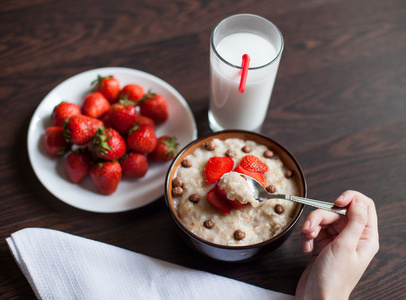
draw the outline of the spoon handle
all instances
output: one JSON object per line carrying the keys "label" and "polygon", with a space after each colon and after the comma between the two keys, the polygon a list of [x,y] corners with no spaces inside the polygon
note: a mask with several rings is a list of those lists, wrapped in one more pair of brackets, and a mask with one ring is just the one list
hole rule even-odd
{"label": "spoon handle", "polygon": [[347,214],[347,210],[348,209],[335,206],[334,203],[327,202],[323,201],[300,197],[298,196],[279,194],[274,194],[273,193],[272,198],[276,198],[288,200],[300,203],[318,208],[324,209],[332,212],[340,214],[345,215]]}

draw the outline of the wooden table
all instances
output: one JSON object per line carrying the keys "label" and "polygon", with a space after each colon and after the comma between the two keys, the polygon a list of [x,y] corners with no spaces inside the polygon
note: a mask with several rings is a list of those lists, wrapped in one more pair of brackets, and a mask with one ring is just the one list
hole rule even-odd
{"label": "wooden table", "polygon": [[[406,292],[406,246],[406,200],[405,191],[406,169],[406,3],[401,0],[355,0],[203,1],[53,1],[47,0],[25,1],[3,0],[0,6],[0,94],[1,99],[0,186],[0,299],[27,299],[35,297],[31,288],[13,260],[4,240],[15,231],[28,227],[46,227],[97,240],[185,266],[210,272],[289,294],[294,294],[296,284],[309,258],[300,248],[300,228],[303,218],[289,240],[275,251],[251,263],[232,264],[214,261],[199,254],[184,244],[175,231],[162,197],[145,207],[121,213],[104,214],[82,211],[61,202],[44,188],[33,172],[27,154],[27,129],[34,110],[50,90],[66,79],[78,73],[95,68],[117,66],[138,69],[158,76],[173,86],[184,96],[192,110],[197,123],[199,136],[210,132],[207,119],[209,87],[209,39],[212,28],[222,19],[235,13],[254,13],[272,20],[280,29],[284,37],[285,46],[266,122],[261,132],[285,145],[299,160],[307,179],[309,197],[332,201],[344,190],[353,188],[375,199],[378,211],[381,248],[352,295],[353,299],[403,299]],[[304,214],[308,214],[311,208],[306,208]]]}

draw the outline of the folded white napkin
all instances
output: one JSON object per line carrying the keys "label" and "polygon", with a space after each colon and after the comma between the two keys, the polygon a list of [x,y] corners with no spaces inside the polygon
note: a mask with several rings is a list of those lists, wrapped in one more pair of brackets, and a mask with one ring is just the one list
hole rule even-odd
{"label": "folded white napkin", "polygon": [[27,228],[14,233],[6,240],[16,261],[39,299],[149,299],[205,299],[274,299],[289,300],[293,297],[213,274],[187,268],[153,258],[114,246],[54,230],[41,228]]}

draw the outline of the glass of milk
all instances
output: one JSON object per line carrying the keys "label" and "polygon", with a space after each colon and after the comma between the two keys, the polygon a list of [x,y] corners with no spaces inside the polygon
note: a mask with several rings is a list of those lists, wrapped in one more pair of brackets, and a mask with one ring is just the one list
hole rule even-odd
{"label": "glass of milk", "polygon": [[[283,37],[278,28],[271,22],[259,16],[250,14],[237,14],[229,17],[221,21],[214,29],[211,35],[210,46],[210,102],[208,115],[210,128],[214,131],[233,129],[255,131],[259,130],[266,116],[283,48]],[[244,93],[239,93],[239,88],[242,71],[242,58],[244,54],[249,54],[250,60]]]}

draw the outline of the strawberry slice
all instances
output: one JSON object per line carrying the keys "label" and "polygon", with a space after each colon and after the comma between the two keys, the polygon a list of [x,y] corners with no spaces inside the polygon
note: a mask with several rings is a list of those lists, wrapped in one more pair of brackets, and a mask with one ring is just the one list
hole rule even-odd
{"label": "strawberry slice", "polygon": [[264,175],[260,172],[256,172],[248,170],[244,168],[240,165],[238,165],[235,169],[234,171],[240,173],[247,175],[255,179],[260,182],[262,186],[266,187],[267,185],[266,179],[265,179]]}
{"label": "strawberry slice", "polygon": [[227,197],[227,195],[226,191],[222,189],[217,185],[216,184],[217,191],[220,196],[234,209],[240,210],[241,208],[245,206],[246,205],[241,203],[237,200],[232,200]]}
{"label": "strawberry slice", "polygon": [[213,187],[207,194],[207,199],[210,204],[215,208],[224,214],[230,215],[231,207],[225,200],[218,192],[216,187]]}
{"label": "strawberry slice", "polygon": [[267,165],[263,162],[257,157],[253,155],[245,155],[241,160],[240,166],[249,171],[257,172],[261,172],[261,173],[269,171],[269,166]]}
{"label": "strawberry slice", "polygon": [[234,164],[234,161],[229,157],[211,157],[208,161],[204,171],[206,179],[206,182],[210,183],[214,183],[218,182],[221,177],[224,173],[230,172],[233,168]]}

